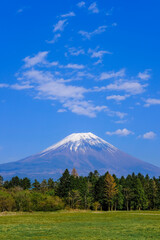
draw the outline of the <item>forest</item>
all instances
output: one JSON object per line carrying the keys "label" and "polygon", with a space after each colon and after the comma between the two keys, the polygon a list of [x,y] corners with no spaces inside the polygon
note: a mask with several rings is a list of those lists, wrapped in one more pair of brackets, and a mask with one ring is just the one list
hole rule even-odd
{"label": "forest", "polygon": [[98,211],[99,210],[109,211],[124,210],[156,210],[160,209],[160,178],[150,178],[148,175],[144,176],[141,174],[133,174],[126,177],[117,178],[115,174],[111,175],[108,171],[105,175],[101,175],[95,170],[94,172],[90,172],[87,177],[79,176],[75,168],[71,171],[71,175],[67,168],[60,178],[55,182],[51,177],[47,180],[45,179],[41,182],[35,179],[33,183],[26,177],[22,179],[16,176],[9,181],[5,181],[1,175],[0,178],[0,211],[24,211],[28,212],[37,211],[52,211],[64,209],[85,209]]}

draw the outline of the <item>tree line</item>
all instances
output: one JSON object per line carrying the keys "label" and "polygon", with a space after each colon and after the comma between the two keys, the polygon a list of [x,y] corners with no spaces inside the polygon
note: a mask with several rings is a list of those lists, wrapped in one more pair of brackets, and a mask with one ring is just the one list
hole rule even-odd
{"label": "tree line", "polygon": [[115,174],[111,175],[108,171],[106,174],[100,176],[99,171],[90,172],[87,177],[79,176],[75,168],[73,169],[71,175],[68,170],[67,168],[57,182],[50,178],[47,180],[45,179],[41,182],[35,179],[33,183],[27,178],[20,179],[18,176],[14,177],[9,181],[4,181],[0,175],[0,211],[53,211],[63,209],[78,209],[105,210],[149,210],[160,209],[160,178],[150,178],[148,175],[144,176],[140,173],[136,175],[134,173],[125,177],[117,178]]}

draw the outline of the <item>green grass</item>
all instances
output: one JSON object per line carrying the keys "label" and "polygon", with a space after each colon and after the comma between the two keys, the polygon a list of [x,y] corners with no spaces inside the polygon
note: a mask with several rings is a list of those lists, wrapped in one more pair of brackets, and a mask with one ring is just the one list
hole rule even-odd
{"label": "green grass", "polygon": [[0,214],[0,239],[13,240],[11,239],[22,240],[30,239],[57,240],[76,240],[86,240],[86,239],[90,240],[94,239],[99,240],[105,239],[106,240],[116,240],[120,239],[125,240],[134,240],[141,239],[139,240],[154,239],[152,240],[160,239],[160,212],[156,211],[152,212],[147,211],[135,212],[107,212],[73,211],[69,212],[65,211],[61,211],[59,212],[51,212],[47,213],[43,212],[35,213],[14,213]]}

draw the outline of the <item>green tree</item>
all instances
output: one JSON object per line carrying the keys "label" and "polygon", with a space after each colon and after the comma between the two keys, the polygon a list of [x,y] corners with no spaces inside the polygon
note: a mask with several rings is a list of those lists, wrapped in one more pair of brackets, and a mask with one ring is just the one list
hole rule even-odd
{"label": "green tree", "polygon": [[0,176],[0,188],[3,187],[3,178],[4,177]]}
{"label": "green tree", "polygon": [[45,179],[41,182],[40,187],[40,189],[42,193],[45,193],[48,189],[48,185],[46,179]]}
{"label": "green tree", "polygon": [[16,210],[19,211],[30,211],[32,210],[31,195],[29,191],[27,190],[23,191],[19,191],[14,194],[14,197],[16,206]]}
{"label": "green tree", "polygon": [[147,204],[147,201],[145,196],[144,189],[141,182],[139,178],[136,178],[134,181],[134,209],[139,209],[137,210],[145,209]]}
{"label": "green tree", "polygon": [[40,190],[40,184],[37,180],[36,178],[32,185],[34,190]]}
{"label": "green tree", "polygon": [[55,184],[52,178],[49,178],[48,181],[48,189],[54,189],[55,185]]}
{"label": "green tree", "polygon": [[0,191],[0,210],[1,212],[6,211],[13,211],[15,208],[15,203],[14,199],[11,195],[11,194],[5,191]]}
{"label": "green tree", "polygon": [[63,198],[67,198],[70,190],[71,190],[70,187],[71,183],[70,182],[70,175],[68,169],[66,169],[62,175],[63,176],[59,179],[58,192],[58,196]]}
{"label": "green tree", "polygon": [[31,187],[31,182],[29,178],[26,177],[20,180],[20,185],[24,190],[32,188]]}

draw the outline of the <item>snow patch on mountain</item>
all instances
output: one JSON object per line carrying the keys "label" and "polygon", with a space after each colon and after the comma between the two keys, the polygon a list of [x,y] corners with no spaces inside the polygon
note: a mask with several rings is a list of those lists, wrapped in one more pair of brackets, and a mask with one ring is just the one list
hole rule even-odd
{"label": "snow patch on mountain", "polygon": [[52,151],[58,149],[63,149],[67,148],[71,150],[69,151],[75,151],[73,152],[80,151],[85,152],[88,148],[103,149],[107,150],[110,152],[114,152],[118,150],[117,148],[107,142],[90,132],[88,133],[74,133],[68,136],[56,144],[55,144],[41,152],[41,154],[45,155],[46,154],[50,151]]}

